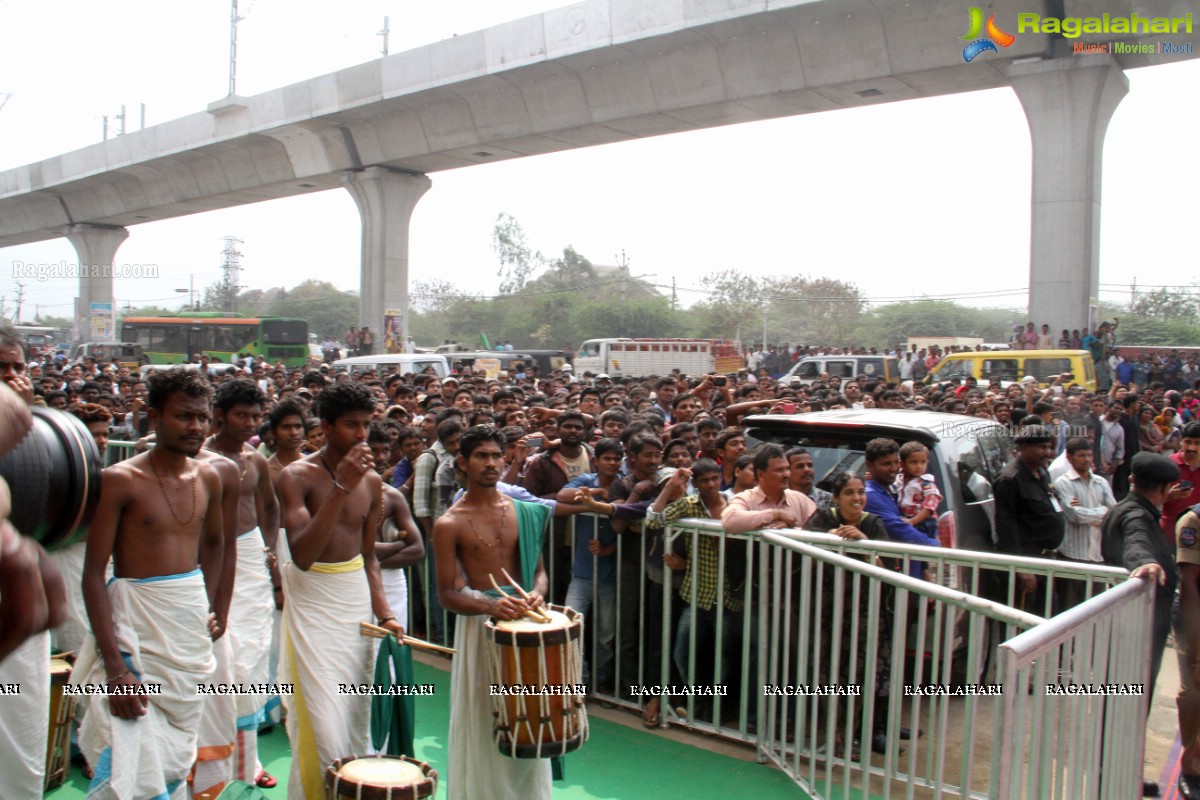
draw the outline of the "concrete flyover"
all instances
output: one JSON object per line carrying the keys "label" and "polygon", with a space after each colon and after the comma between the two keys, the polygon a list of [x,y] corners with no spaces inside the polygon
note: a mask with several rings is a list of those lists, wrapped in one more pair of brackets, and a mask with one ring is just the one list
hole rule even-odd
{"label": "concrete flyover", "polygon": [[[970,0],[591,0],[457,37],[250,97],[230,96],[197,113],[0,174],[0,247],[69,235],[85,263],[109,263],[130,225],[342,186],[353,194],[364,220],[360,323],[380,330],[385,307],[407,311],[407,230],[412,209],[429,186],[428,173],[502,160],[714,126],[1012,85],[1030,118],[1034,153],[1031,315],[1037,319],[1083,320],[1098,280],[1100,155],[1106,123],[1128,86],[1122,69],[1178,60],[1178,54],[1071,54],[1073,42],[1111,42],[1111,33],[1067,39],[1052,33],[1019,33],[1011,45],[963,63]],[[1032,0],[1020,10],[1056,17],[1118,16],[1182,17],[1190,11],[1190,0]],[[976,3],[1005,30],[1018,34],[1016,15],[1005,3]],[[110,281],[81,284],[80,306],[112,300]],[[1129,42],[1155,42],[1169,37],[1150,33],[1119,37]]]}

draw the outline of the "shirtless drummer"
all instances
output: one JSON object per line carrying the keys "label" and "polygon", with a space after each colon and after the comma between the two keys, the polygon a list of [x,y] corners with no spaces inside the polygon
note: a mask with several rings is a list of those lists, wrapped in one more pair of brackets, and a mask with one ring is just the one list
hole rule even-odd
{"label": "shirtless drummer", "polygon": [[[206,440],[205,449],[229,458],[237,467],[239,476],[236,533],[236,574],[227,627],[233,659],[233,682],[249,685],[268,683],[275,605],[273,587],[281,585],[278,568],[268,554],[274,553],[279,525],[279,508],[266,458],[246,443],[258,432],[266,398],[254,382],[246,378],[221,383],[214,392],[214,410],[218,431]],[[265,718],[265,696],[244,693],[236,698],[236,756],[234,778],[266,788],[276,785],[275,779],[264,772],[257,758],[257,728]]]}
{"label": "shirtless drummer", "polygon": [[495,575],[499,581],[503,569],[527,587],[533,605],[540,605],[547,589],[547,576],[540,555],[548,508],[507,498],[495,488],[504,468],[505,435],[493,426],[474,426],[461,434],[457,466],[467,477],[467,493],[434,524],[434,536],[437,588],[443,608],[460,615],[454,640],[458,653],[452,661],[448,791],[449,800],[487,797],[496,800],[549,800],[551,793],[551,765],[548,759],[518,759],[502,755],[494,742],[484,623],[485,616],[508,621],[520,617],[528,606],[520,597],[484,593]]}
{"label": "shirtless drummer", "polygon": [[[83,575],[83,593],[93,633],[84,641],[72,683],[103,686],[128,693],[114,696],[91,695],[80,733],[80,746],[94,771],[92,790],[100,792],[109,784],[114,796],[182,798],[186,793],[185,779],[192,766],[203,702],[195,687],[210,678],[214,668],[211,637],[219,636],[225,623],[208,610],[215,608],[224,546],[221,482],[215,467],[192,458],[200,451],[209,422],[209,384],[196,372],[176,368],[153,377],[149,393],[150,422],[156,433],[157,447],[113,466],[104,471],[100,503],[89,532]],[[106,585],[105,571],[112,556],[115,578]]]}
{"label": "shirtless drummer", "polygon": [[387,603],[375,554],[375,541],[380,513],[381,479],[374,469],[370,449],[366,443],[375,401],[368,387],[344,382],[322,390],[317,407],[327,443],[321,450],[285,468],[276,481],[292,560],[281,568],[285,597],[280,680],[296,684],[294,697],[284,699],[287,710],[287,726],[293,757],[288,796],[292,800],[323,800],[323,769],[334,760],[368,750],[369,697],[340,694],[338,685],[366,683],[372,672],[372,640],[360,635],[359,623],[374,621],[401,637],[404,630]]}

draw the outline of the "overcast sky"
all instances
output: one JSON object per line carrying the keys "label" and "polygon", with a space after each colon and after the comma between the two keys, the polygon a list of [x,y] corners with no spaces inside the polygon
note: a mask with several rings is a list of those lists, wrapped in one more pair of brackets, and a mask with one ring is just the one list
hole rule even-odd
{"label": "overcast sky", "polygon": [[[1029,256],[1030,141],[1027,123],[1014,93],[1005,89],[718,128],[436,173],[412,220],[410,279],[435,276],[489,295],[499,286],[490,236],[498,213],[516,216],[537,249],[554,256],[568,243],[597,264],[613,264],[624,250],[633,273],[667,288],[675,278],[685,305],[699,299],[702,275],[731,266],[758,275],[806,274],[855,281],[874,302],[925,296],[993,306],[1025,307]],[[101,140],[103,114],[115,116],[124,102],[132,130],[144,101],[148,126],[198,111],[227,93],[229,8],[222,0],[120,1],[0,0],[0,100],[12,93],[0,113],[0,170],[72,150]],[[1102,301],[1127,302],[1133,280],[1141,287],[1190,285],[1200,272],[1196,247],[1200,61],[1129,71],[1130,89],[1109,126],[1104,152],[1101,269]],[[262,289],[317,278],[357,291],[361,221],[348,193],[335,191],[135,226],[115,257],[118,264],[157,264],[160,278],[116,281],[118,303],[176,305],[192,274],[198,289],[218,279],[224,234],[243,239],[243,285]],[[555,0],[472,0],[414,3],[368,0],[335,6],[303,0],[240,0],[238,94],[254,94],[379,57],[383,16],[390,16],[392,53],[563,5]],[[74,262],[74,248],[62,240],[0,249],[0,292],[11,302],[17,289],[8,263]],[[23,314],[70,315],[76,281],[29,281]]]}

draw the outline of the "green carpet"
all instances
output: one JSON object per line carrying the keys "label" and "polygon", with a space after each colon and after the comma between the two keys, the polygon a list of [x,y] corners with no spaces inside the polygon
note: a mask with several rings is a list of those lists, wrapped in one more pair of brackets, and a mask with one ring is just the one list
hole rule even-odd
{"label": "green carpet", "polygon": [[[566,800],[635,800],[639,798],[687,797],[706,798],[752,797],[758,800],[805,800],[806,795],[779,770],[675,742],[657,735],[592,717],[589,742],[566,759],[566,780],[554,783],[554,797]],[[449,720],[449,672],[420,663],[415,664],[417,683],[437,683],[437,692],[431,697],[416,697],[417,721],[417,757],[431,764],[444,778],[447,766],[446,744]],[[260,758],[268,772],[280,779],[278,787],[263,792],[271,800],[285,800],[290,758],[288,742],[282,726],[277,726],[272,733],[259,738]],[[51,800],[78,800],[85,797],[87,784],[77,765],[73,767],[67,783],[45,796]],[[438,798],[445,798],[444,786],[439,786]]]}

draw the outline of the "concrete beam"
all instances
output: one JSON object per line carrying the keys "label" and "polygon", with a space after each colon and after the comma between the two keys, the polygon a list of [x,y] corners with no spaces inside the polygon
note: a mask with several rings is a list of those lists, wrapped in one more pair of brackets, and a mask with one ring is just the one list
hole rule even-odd
{"label": "concrete beam", "polygon": [[[116,251],[129,234],[127,228],[101,226],[86,224],[76,224],[65,227],[62,232],[75,248],[80,266],[80,279],[75,318],[78,324],[77,335],[81,341],[113,341],[117,339],[115,321],[113,265]],[[93,304],[100,304],[99,313],[93,313]]]}
{"label": "concrete beam", "polygon": [[1099,55],[1016,64],[1010,70],[1011,82],[1029,120],[1032,145],[1031,259],[1030,264],[1029,318],[1037,326],[1049,322],[1054,330],[1090,327],[1089,308],[1098,305],[1102,153],[1105,134],[1113,113],[1130,86],[1123,70],[1110,56]]}
{"label": "concrete beam", "polygon": [[345,174],[341,180],[358,205],[363,225],[361,266],[359,327],[366,326],[376,333],[376,352],[382,352],[384,337],[384,318],[386,309],[394,309],[400,311],[402,328],[399,340],[404,341],[409,334],[409,227],[412,213],[417,203],[432,184],[427,176],[401,173],[378,167],[371,167],[364,170]]}

